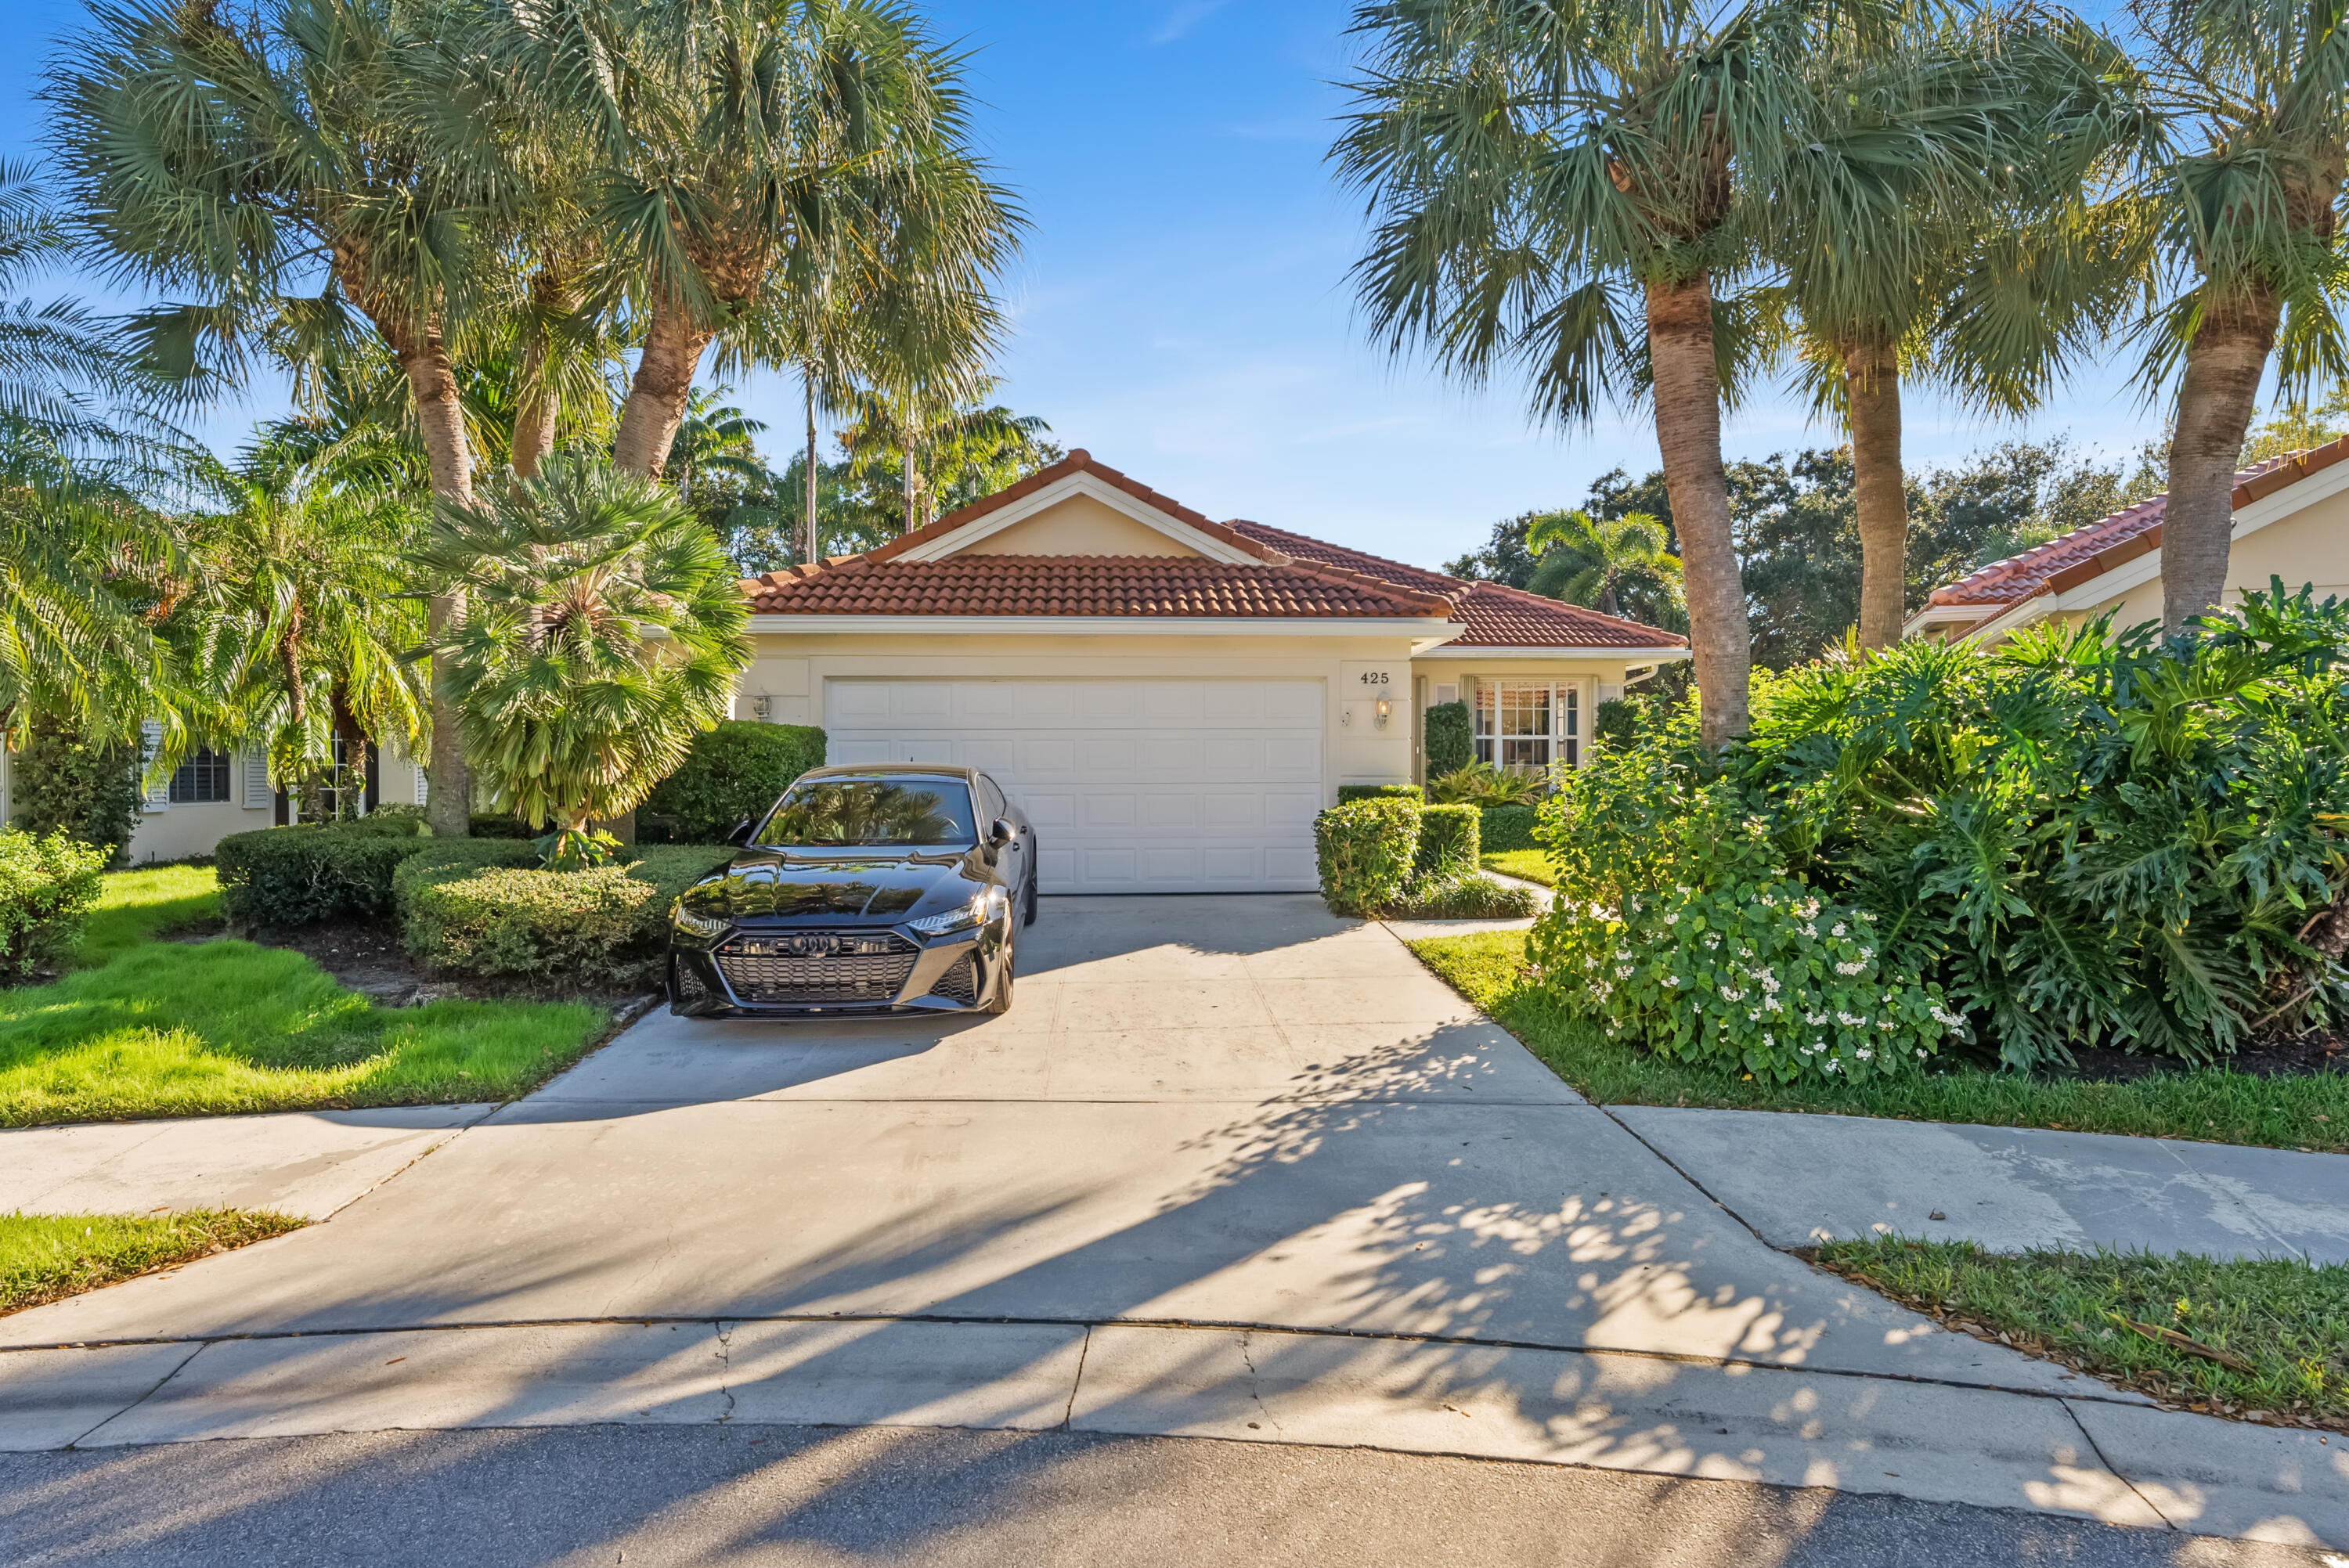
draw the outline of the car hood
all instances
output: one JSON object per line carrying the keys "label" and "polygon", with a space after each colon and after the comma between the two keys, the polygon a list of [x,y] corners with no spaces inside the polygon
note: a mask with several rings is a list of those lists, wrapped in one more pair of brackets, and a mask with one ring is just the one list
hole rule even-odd
{"label": "car hood", "polygon": [[733,921],[798,921],[835,925],[891,925],[963,905],[993,880],[977,853],[954,851],[907,852],[810,854],[762,850],[747,851],[683,895],[686,908],[703,917]]}

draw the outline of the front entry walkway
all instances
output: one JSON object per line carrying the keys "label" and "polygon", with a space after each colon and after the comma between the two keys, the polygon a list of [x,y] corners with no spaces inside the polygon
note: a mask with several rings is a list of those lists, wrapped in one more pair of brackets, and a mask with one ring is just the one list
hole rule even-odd
{"label": "front entry walkway", "polygon": [[0,1438],[18,1449],[412,1428],[759,1421],[1031,1429],[1216,1437],[1536,1460],[2071,1512],[2118,1523],[2349,1546],[2349,1463],[2314,1437],[2184,1417],[1936,1326],[1773,1249],[1427,973],[1384,927],[1330,917],[1311,897],[1052,899],[1022,940],[1018,1005],[1002,1019],[788,1027],[648,1018],[538,1095],[484,1119],[320,1225],[193,1266],[0,1320]]}

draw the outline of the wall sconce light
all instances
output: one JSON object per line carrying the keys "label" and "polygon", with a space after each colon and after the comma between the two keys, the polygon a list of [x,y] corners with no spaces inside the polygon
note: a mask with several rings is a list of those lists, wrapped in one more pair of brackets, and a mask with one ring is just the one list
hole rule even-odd
{"label": "wall sconce light", "polygon": [[1382,696],[1377,700],[1375,708],[1377,727],[1383,728],[1387,727],[1392,709],[1392,699]]}
{"label": "wall sconce light", "polygon": [[753,697],[751,706],[754,717],[761,722],[768,722],[771,720],[772,707],[772,697],[767,695],[760,695]]}

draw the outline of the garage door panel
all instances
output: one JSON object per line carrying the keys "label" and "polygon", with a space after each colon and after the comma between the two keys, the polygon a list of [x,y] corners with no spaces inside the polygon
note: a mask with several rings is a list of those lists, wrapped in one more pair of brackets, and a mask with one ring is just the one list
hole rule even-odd
{"label": "garage door panel", "polygon": [[1200,799],[1195,793],[1151,792],[1142,797],[1140,824],[1153,830],[1176,829],[1194,830],[1200,826]]}
{"label": "garage door panel", "polygon": [[1319,682],[1184,681],[838,681],[826,682],[825,707],[834,762],[951,761],[992,774],[1035,824],[1043,842],[1037,871],[1045,892],[1307,890],[1317,884],[1310,826],[1320,801],[1324,686]]}

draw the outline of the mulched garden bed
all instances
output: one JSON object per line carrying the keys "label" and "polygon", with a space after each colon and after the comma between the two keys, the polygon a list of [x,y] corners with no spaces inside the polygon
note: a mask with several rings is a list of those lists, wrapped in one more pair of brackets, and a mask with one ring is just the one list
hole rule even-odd
{"label": "mulched garden bed", "polygon": [[371,996],[379,1006],[409,1006],[443,999],[499,1000],[585,1000],[634,1016],[651,993],[642,987],[616,987],[607,982],[589,986],[529,977],[488,977],[436,975],[419,964],[400,944],[396,922],[388,919],[326,922],[298,928],[261,932],[251,938],[262,945],[294,950],[310,958],[345,987]]}
{"label": "mulched garden bed", "polygon": [[[2221,1063],[2233,1071],[2258,1078],[2294,1078],[2333,1073],[2349,1074],[2349,1041],[2321,1028],[2292,1036],[2272,1036],[2255,1040]],[[2045,1074],[2050,1079],[2069,1078],[2093,1082],[2128,1082],[2168,1072],[2188,1070],[2184,1065],[2168,1058],[2130,1053],[2109,1047],[2088,1047],[2075,1051],[2075,1068]]]}

